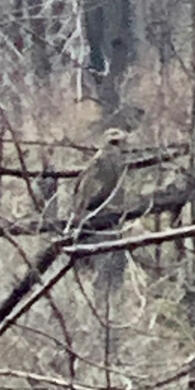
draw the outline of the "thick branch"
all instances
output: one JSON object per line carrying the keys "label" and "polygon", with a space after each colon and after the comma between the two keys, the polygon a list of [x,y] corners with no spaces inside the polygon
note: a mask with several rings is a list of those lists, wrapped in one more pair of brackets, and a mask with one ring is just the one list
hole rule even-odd
{"label": "thick branch", "polygon": [[[34,178],[41,175],[44,179],[45,178],[51,177],[57,179],[62,178],[66,179],[67,178],[72,178],[76,177],[81,173],[82,169],[80,168],[76,169],[72,169],[65,171],[51,171],[47,172],[37,171],[27,171],[28,177]],[[0,176],[12,176],[24,179],[24,173],[20,169],[16,169],[10,168],[0,167]]]}
{"label": "thick branch", "polygon": [[162,244],[160,243],[167,241],[172,241],[178,238],[184,238],[191,237],[195,235],[195,225],[190,225],[192,226],[188,226],[175,229],[169,229],[165,231],[161,232],[150,233],[138,236],[127,238],[111,241],[105,241],[100,243],[86,244],[80,244],[68,246],[64,247],[63,251],[67,254],[71,255],[75,255],[80,258],[91,255],[95,255],[112,251],[118,251],[127,249],[134,250],[139,247]]}
{"label": "thick branch", "polygon": [[[171,241],[177,238],[187,238],[195,235],[195,225],[174,229],[170,229],[164,232],[151,233],[135,237],[126,238],[112,241],[106,241],[96,244],[80,244],[67,246],[69,240],[60,240],[50,245],[48,249],[39,256],[38,262],[35,261],[37,272],[36,271],[28,273],[22,282],[18,285],[4,302],[0,308],[0,322],[2,322],[0,329],[0,335],[4,333],[11,325],[48,291],[74,266],[75,259],[83,257],[87,255],[97,255],[97,254],[128,249],[132,251],[137,248],[154,244],[156,245],[166,241]],[[45,284],[39,291],[34,293],[32,297],[17,310],[15,310],[15,314],[11,315],[6,319],[6,317],[10,314],[17,304],[30,290],[33,284],[36,283],[36,272],[44,273],[62,251],[67,254],[70,255],[70,261],[47,282]]]}
{"label": "thick branch", "polygon": [[38,282],[39,279],[38,276],[46,271],[54,261],[60,253],[62,247],[68,243],[68,241],[70,245],[70,241],[66,240],[62,240],[54,243],[47,248],[44,252],[39,254],[35,262],[35,266],[33,270],[27,272],[26,276],[24,278],[19,284],[19,285],[15,287],[9,296],[0,307],[0,322],[2,322],[5,317],[11,312],[18,302],[20,302],[23,297],[28,293],[34,284]]}
{"label": "thick branch", "polygon": [[[149,207],[152,214],[161,213],[166,211],[173,212],[184,206],[188,202],[195,198],[195,189],[193,183],[186,183],[185,189],[178,189],[174,183],[163,191],[157,191],[153,194],[138,197],[132,206],[129,205],[126,212],[126,220],[133,220],[143,215]],[[53,220],[49,222],[43,220],[43,224],[40,227],[40,221],[38,220],[29,221],[29,220],[16,223],[13,223],[2,220],[2,228],[0,225],[0,236],[4,236],[5,228],[11,235],[30,235],[37,234],[37,229],[39,229],[39,233],[52,232],[63,232],[66,226],[66,220]],[[102,215],[96,216],[90,222],[90,229],[106,229],[111,228],[118,222],[121,217],[121,212],[107,212]]]}
{"label": "thick branch", "polygon": [[[139,150],[135,149],[129,151],[129,155],[132,157],[127,160],[128,169],[139,169],[155,165],[161,162],[167,162],[171,161],[177,157],[187,155],[189,152],[189,145],[184,143],[180,145],[171,145],[165,150],[160,151],[155,148],[147,148],[143,150]],[[30,177],[34,178],[40,175],[43,177],[51,177],[57,179],[62,178],[66,179],[67,178],[73,178],[78,176],[81,172],[83,168],[78,168],[76,169],[72,169],[60,171],[48,171],[50,172],[32,171],[26,170],[26,174]],[[4,175],[17,177],[25,179],[24,171],[22,171],[19,169],[8,168],[4,167],[0,167],[0,176],[4,176]]]}

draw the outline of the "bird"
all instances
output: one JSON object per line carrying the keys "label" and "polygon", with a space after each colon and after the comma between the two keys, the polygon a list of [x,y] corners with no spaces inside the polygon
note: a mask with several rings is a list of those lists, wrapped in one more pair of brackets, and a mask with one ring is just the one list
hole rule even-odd
{"label": "bird", "polygon": [[109,196],[116,186],[124,168],[124,159],[122,154],[126,147],[127,134],[122,130],[118,128],[109,128],[104,132],[102,145],[93,158],[89,162],[84,170],[80,173],[75,186],[73,197],[73,205],[74,221],[80,221],[85,216],[87,212],[95,209],[101,205]]}
{"label": "bird", "polygon": [[[117,191],[114,196],[106,206],[106,213],[97,213],[101,220],[104,215],[107,221],[115,206],[117,213],[123,207],[122,211],[124,211],[124,190],[118,183],[122,184],[119,180],[124,177],[123,174],[125,171],[125,159],[123,153],[128,151],[127,133],[118,128],[109,128],[104,132],[101,146],[92,159],[90,159],[85,169],[80,174],[77,179],[73,195],[73,201],[72,210],[73,216],[72,223],[77,229],[79,233],[75,237],[75,242],[80,242],[89,243],[100,242],[106,238],[105,233],[98,235],[81,236],[80,233],[87,217],[95,210],[106,201],[117,187]],[[77,270],[87,267],[97,271],[94,281],[94,286],[97,291],[105,293],[106,289],[108,285],[115,290],[120,287],[123,280],[124,269],[127,262],[126,258],[123,253],[112,253],[97,256],[99,261],[94,262],[90,256],[80,259],[76,258],[75,266]],[[115,225],[119,224],[115,220]]]}

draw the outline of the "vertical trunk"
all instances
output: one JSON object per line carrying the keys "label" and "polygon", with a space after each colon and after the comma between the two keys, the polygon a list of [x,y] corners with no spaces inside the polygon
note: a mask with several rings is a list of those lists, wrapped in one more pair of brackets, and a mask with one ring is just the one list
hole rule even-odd
{"label": "vertical trunk", "polygon": [[[194,176],[195,168],[195,85],[193,85],[192,90],[192,100],[191,119],[191,129],[190,140],[190,170],[193,176]],[[192,222],[194,225],[195,221],[195,200],[192,200],[191,205],[191,212]],[[193,246],[195,250],[195,240],[193,237]],[[194,177],[192,177],[192,180],[194,180]]]}
{"label": "vertical trunk", "polygon": [[[21,25],[21,21],[23,16],[23,0],[16,0],[13,5],[13,9],[12,11],[14,15],[14,20],[11,25],[9,31],[9,37],[16,51],[20,56],[20,52],[22,54],[24,46],[23,37],[23,33]],[[19,90],[18,86],[21,80],[21,76],[18,71],[16,69],[14,64],[11,73],[13,72],[12,79],[12,83],[14,83],[13,88],[11,86],[9,93],[9,97],[12,103],[13,111],[13,119],[15,126],[19,129],[22,125],[22,104]],[[14,72],[16,71],[19,75],[19,83],[15,83],[14,78],[15,80]]]}
{"label": "vertical trunk", "polygon": [[[160,78],[161,78],[159,94],[159,118],[164,117],[163,116],[164,110],[164,103],[165,95],[164,97],[165,90],[164,92],[165,84],[165,65],[161,60]],[[156,264],[156,270],[159,277],[161,266],[161,260],[162,248],[160,244],[156,246],[155,254]],[[157,146],[159,147],[163,147],[163,126],[159,119],[159,126],[157,132]],[[160,162],[158,169],[158,173],[157,182],[156,181],[157,188],[161,188],[160,187],[162,183],[162,166]],[[160,231],[161,229],[161,215],[156,214],[155,217],[155,231]],[[161,57],[161,53],[159,51],[159,58]],[[163,43],[162,41],[162,45],[163,47]]]}
{"label": "vertical trunk", "polygon": [[[193,175],[192,180],[194,180],[195,164],[195,84],[193,81],[192,86],[192,99],[191,118],[190,139],[190,166],[192,174]],[[195,5],[194,0],[192,0],[191,4],[192,18],[192,58],[193,72],[195,69]],[[191,212],[192,222],[194,225],[195,221],[195,201],[194,199],[191,203]],[[195,250],[195,239],[193,239],[193,246]]]}
{"label": "vertical trunk", "polygon": [[[111,341],[110,336],[110,329],[109,325],[110,315],[110,288],[109,281],[110,283],[109,279],[106,288],[105,300],[106,304],[105,311],[105,320],[107,327],[106,325],[105,332],[105,348],[104,363],[105,367],[109,367],[110,365],[110,345]],[[106,389],[106,390],[110,390],[111,388],[111,374],[109,371],[105,371]]]}
{"label": "vertical trunk", "polygon": [[[4,124],[2,120],[2,118],[0,118],[0,168],[1,168],[3,160],[3,140],[5,132],[6,129]],[[1,205],[2,189],[2,176],[0,176],[0,205]]]}
{"label": "vertical trunk", "polygon": [[[134,61],[135,57],[135,22],[134,7],[131,3],[131,0],[112,0],[112,2],[102,2],[95,8],[93,0],[89,2],[87,1],[84,7],[86,24],[86,33],[90,47],[90,67],[92,67],[94,71],[93,75],[96,81],[97,90],[100,100],[102,99],[109,107],[112,111],[118,104],[120,100],[115,80],[117,77],[117,82],[121,82],[119,80],[122,76],[126,68],[130,62]],[[98,72],[104,73],[103,77],[99,76]],[[106,72],[107,66],[109,63],[109,71]]]}
{"label": "vertical trunk", "polygon": [[40,79],[45,79],[50,74],[51,68],[48,56],[47,50],[47,46],[45,38],[46,34],[45,33],[45,18],[40,16],[42,7],[43,5],[42,0],[28,0],[28,8],[30,28],[32,31],[31,37],[32,41],[31,56],[34,73]]}
{"label": "vertical trunk", "polygon": [[[166,104],[165,100],[166,98],[167,76],[167,68],[168,64],[167,59],[165,54],[167,45],[166,36],[164,32],[166,29],[168,24],[168,20],[165,21],[164,19],[164,15],[167,15],[167,20],[168,18],[168,14],[166,6],[162,9],[162,15],[160,14],[158,15],[159,19],[159,29],[158,46],[157,44],[158,49],[160,68],[159,74],[160,80],[160,84],[158,93],[159,105],[159,124],[157,132],[157,137],[156,142],[158,147],[162,147],[166,145],[164,145],[164,130],[163,117],[165,113],[166,109]],[[156,266],[158,277],[160,273],[161,265],[162,245],[157,245],[155,253],[156,262]],[[163,179],[162,170],[162,164],[160,163],[158,168],[157,189],[161,187]],[[155,230],[160,232],[161,228],[161,215],[155,215]]]}

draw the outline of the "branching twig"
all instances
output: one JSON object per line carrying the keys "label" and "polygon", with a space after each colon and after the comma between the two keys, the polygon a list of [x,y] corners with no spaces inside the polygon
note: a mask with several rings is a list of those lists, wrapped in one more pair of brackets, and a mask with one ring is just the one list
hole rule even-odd
{"label": "branching twig", "polygon": [[130,375],[132,377],[137,377],[133,372],[129,375],[128,375],[124,372],[123,372],[118,369],[113,364],[112,367],[106,367],[106,366],[93,361],[88,359],[87,358],[80,355],[67,345],[62,342],[55,337],[43,331],[38,330],[28,326],[20,325],[15,325],[18,327],[24,330],[26,330],[42,336],[55,342],[57,346],[59,346],[64,349],[73,354],[78,360],[82,361],[88,365],[96,368],[99,370],[108,371],[117,375],[120,376],[130,379]]}
{"label": "branching twig", "polygon": [[[176,373],[169,377],[163,380],[159,381],[154,384],[148,385],[145,384],[144,387],[145,390],[151,390],[159,388],[161,388],[167,385],[178,381],[183,377],[187,375],[192,371],[194,371],[195,367],[194,366],[194,361],[192,365],[188,364],[183,365]],[[139,389],[141,390],[143,387]]]}
{"label": "branching twig", "polygon": [[3,322],[0,327],[0,335],[2,335],[19,317],[23,314],[28,311],[31,306],[36,302],[52,288],[74,265],[74,260],[72,256],[71,255],[71,259],[68,263],[68,264],[61,268],[61,270],[59,271],[49,279],[49,281],[44,284],[43,285],[37,292],[33,293],[31,297],[25,302],[21,305],[21,307],[15,310],[15,314],[12,314],[6,318]]}
{"label": "branching twig", "polygon": [[130,265],[130,267],[131,283],[136,295],[138,298],[140,302],[140,308],[138,309],[138,313],[136,316],[136,320],[134,317],[134,324],[138,323],[139,319],[140,320],[144,313],[144,308],[145,310],[147,302],[146,298],[141,292],[139,288],[138,283],[137,272],[139,272],[135,264],[132,256],[129,251],[125,251],[125,254],[127,258]]}
{"label": "branching twig", "polygon": [[172,241],[178,238],[185,238],[190,237],[195,235],[195,225],[190,225],[192,226],[188,226],[175,229],[168,229],[162,232],[149,233],[133,237],[109,241],[105,241],[100,243],[84,244],[78,244],[71,246],[67,246],[63,248],[64,253],[69,254],[73,254],[84,257],[84,256],[93,255],[104,253],[112,251],[119,251],[125,249],[129,249],[133,250],[137,248],[152,245],[156,245],[168,241]]}
{"label": "branching twig", "polygon": [[[0,327],[0,335],[4,333],[11,325],[48,291],[74,266],[76,257],[82,257],[88,255],[92,255],[126,249],[134,250],[136,248],[161,243],[164,241],[171,241],[179,237],[185,238],[195,235],[195,225],[174,229],[169,229],[164,232],[150,233],[135,237],[119,239],[119,240],[106,241],[95,244],[78,244],[70,246],[67,246],[67,239],[57,241],[48,248],[41,257],[40,264],[38,270],[44,272],[60,253],[63,249],[66,254],[71,255],[70,261],[48,280],[40,290],[32,295],[27,302],[22,305],[15,313],[11,315],[4,321]],[[6,302],[0,309],[0,317],[2,321],[11,311],[15,305],[21,299],[17,298],[14,305],[10,304],[10,300],[8,297],[8,307],[6,307]],[[25,290],[22,296],[31,289],[30,278],[30,274],[26,279]]]}
{"label": "branching twig", "polygon": [[[46,291],[46,298],[48,301],[59,323],[66,342],[69,348],[70,349],[67,349],[69,356],[69,364],[71,380],[73,381],[74,377],[74,368],[75,354],[72,352],[71,347],[72,346],[71,339],[67,330],[64,318],[63,317],[55,302],[50,294],[49,290],[47,293]],[[25,252],[21,247],[9,234],[5,232],[5,236],[10,243],[17,249],[19,253],[22,257],[30,269],[32,269],[32,266]],[[37,283],[38,281],[40,285],[43,285],[41,278],[37,270]]]}
{"label": "branching twig", "polygon": [[[76,144],[67,137],[63,137],[65,138],[61,141],[50,142],[38,140],[25,140],[18,138],[18,143],[19,141],[20,145],[34,146],[46,146],[56,148],[70,148],[75,149],[79,151],[92,153],[97,151],[97,148],[90,146],[78,145]],[[13,143],[13,141],[12,139],[4,138],[1,141],[4,143]]]}
{"label": "branching twig", "polygon": [[28,192],[34,204],[37,211],[40,212],[41,210],[40,206],[32,189],[26,166],[24,160],[22,150],[21,150],[19,142],[18,142],[16,134],[11,125],[8,119],[4,109],[3,109],[0,104],[0,113],[2,117],[3,121],[10,132],[12,136],[18,155],[18,156],[22,170],[23,176],[26,183]]}
{"label": "branching twig", "polygon": [[[127,165],[129,170],[134,169],[140,169],[158,164],[160,160],[156,150],[151,150],[149,156],[144,157],[144,153],[148,151],[142,150],[143,157],[136,157],[136,154],[140,154],[140,150],[130,150],[129,153],[131,154],[135,154],[134,160],[127,161]],[[84,167],[79,167],[74,169],[45,172],[37,171],[30,171],[26,169],[26,174],[30,179],[30,177],[35,178],[41,175],[44,177],[51,177],[56,179],[63,178],[72,178],[77,177],[82,171]],[[170,151],[168,146],[167,151],[162,152],[161,157],[161,162],[167,162],[171,161],[177,157],[187,155],[189,152],[189,144],[183,144],[176,146],[172,147],[170,144]],[[25,178],[23,170],[4,167],[0,167],[0,176],[5,176],[3,175]],[[24,143],[25,141],[18,140],[18,143]],[[44,142],[39,144],[44,146]],[[94,153],[96,150],[94,148]],[[185,172],[186,174],[189,172]]]}

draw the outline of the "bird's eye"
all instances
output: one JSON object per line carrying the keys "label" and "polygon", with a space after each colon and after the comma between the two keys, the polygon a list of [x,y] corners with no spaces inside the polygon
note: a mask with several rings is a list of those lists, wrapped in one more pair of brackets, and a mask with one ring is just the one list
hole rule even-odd
{"label": "bird's eye", "polygon": [[110,144],[118,146],[116,145],[120,145],[119,144],[120,141],[117,139],[111,139],[110,142]]}

